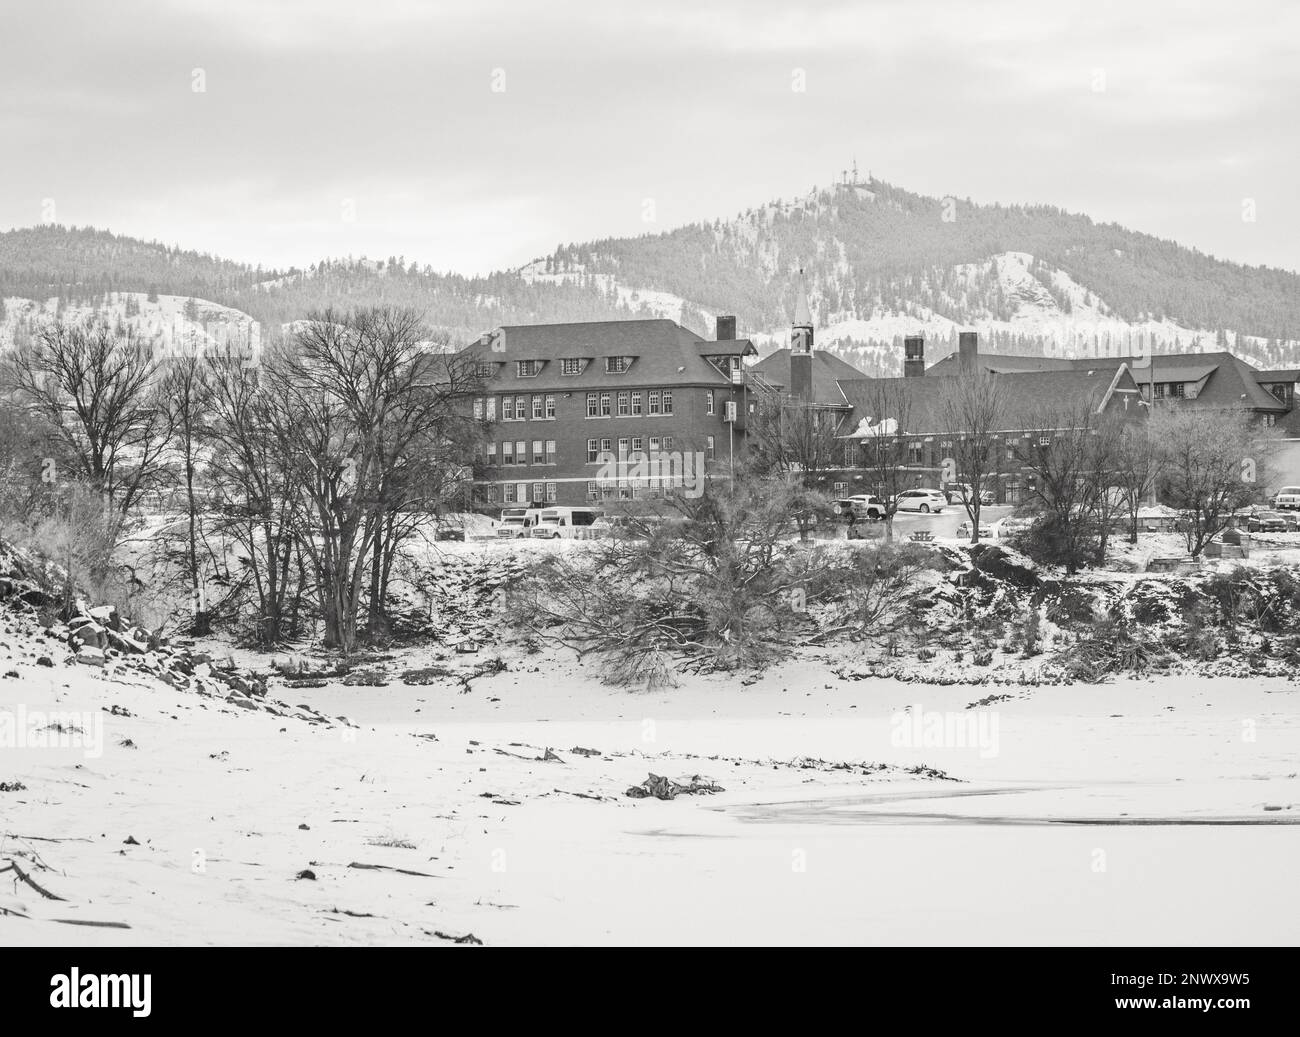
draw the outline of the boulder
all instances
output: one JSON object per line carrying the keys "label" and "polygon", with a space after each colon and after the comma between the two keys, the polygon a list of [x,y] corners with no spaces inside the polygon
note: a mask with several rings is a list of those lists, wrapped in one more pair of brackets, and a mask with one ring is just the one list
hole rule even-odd
{"label": "boulder", "polygon": [[76,662],[87,665],[104,666],[106,661],[105,654],[100,648],[88,645],[84,645],[77,651],[76,658]]}

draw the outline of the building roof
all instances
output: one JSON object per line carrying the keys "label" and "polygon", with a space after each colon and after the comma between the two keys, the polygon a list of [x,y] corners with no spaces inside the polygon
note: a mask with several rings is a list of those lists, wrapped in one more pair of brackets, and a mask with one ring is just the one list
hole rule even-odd
{"label": "building roof", "polygon": [[[843,383],[868,379],[866,374],[848,363],[823,350],[814,350],[812,354],[812,401],[815,405],[837,407],[849,406],[841,387]],[[790,384],[790,365],[791,349],[782,348],[766,356],[746,370],[760,374],[764,380],[779,388],[788,388]]]}
{"label": "building roof", "polygon": [[[1124,395],[1136,400],[1136,385],[1127,369],[1106,370],[1095,368],[1082,370],[1011,373],[997,376],[1007,384],[998,432],[1021,431],[1041,426],[1045,414],[1066,414],[1081,400],[1095,400],[1099,407],[1133,409],[1136,418],[1142,409],[1120,402]],[[841,435],[851,435],[865,418],[874,426],[886,417],[899,420],[904,434],[943,434],[948,432],[943,415],[943,402],[946,392],[956,379],[948,377],[902,378],[845,381],[840,386],[853,409],[841,426]],[[876,414],[882,403],[896,413]]]}
{"label": "building roof", "polygon": [[[705,358],[712,356],[751,356],[758,351],[748,339],[709,341],[668,319],[632,320],[501,326],[461,351],[462,355],[501,365],[489,383],[489,388],[570,389],[609,384],[611,379],[624,379],[629,385],[680,384],[727,384],[730,379]],[[632,357],[632,364],[625,374],[606,373],[603,357]],[[513,361],[543,360],[542,372],[533,377],[518,377]],[[561,375],[559,360],[577,358],[589,360],[580,375]]]}
{"label": "building roof", "polygon": [[[1201,353],[1155,354],[1149,367],[1133,368],[1134,357],[1100,357],[1080,358],[1032,357],[984,353],[977,354],[977,363],[982,368],[999,374],[1075,370],[1106,370],[1114,372],[1123,364],[1129,364],[1137,383],[1164,382],[1202,383],[1195,398],[1180,401],[1180,405],[1204,408],[1228,408],[1237,407],[1280,414],[1288,408],[1259,383],[1274,380],[1285,381],[1289,378],[1274,379],[1227,351]],[[958,356],[953,352],[926,369],[926,376],[943,376],[955,373],[958,367]],[[1287,371],[1283,375],[1300,373]]]}

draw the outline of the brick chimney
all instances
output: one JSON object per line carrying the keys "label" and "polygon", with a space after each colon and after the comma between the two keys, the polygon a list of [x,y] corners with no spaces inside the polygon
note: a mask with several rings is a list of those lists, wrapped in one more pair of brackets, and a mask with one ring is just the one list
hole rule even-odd
{"label": "brick chimney", "polygon": [[736,337],[736,317],[733,315],[721,315],[716,318],[716,341],[734,341]]}
{"label": "brick chimney", "polygon": [[972,372],[976,369],[978,361],[978,337],[976,332],[963,332],[959,333],[958,353],[959,357],[959,366],[962,373]]}
{"label": "brick chimney", "polygon": [[904,338],[904,377],[919,377],[924,375],[925,371],[924,342],[923,336],[909,336]]}

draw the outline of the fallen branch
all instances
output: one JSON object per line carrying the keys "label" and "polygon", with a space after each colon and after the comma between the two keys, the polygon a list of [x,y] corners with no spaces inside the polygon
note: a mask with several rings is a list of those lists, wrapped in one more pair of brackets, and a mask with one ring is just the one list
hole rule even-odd
{"label": "fallen branch", "polygon": [[387,865],[356,862],[352,862],[347,865],[348,868],[368,870],[385,870],[420,877],[441,878],[442,876]]}
{"label": "fallen branch", "polygon": [[14,872],[18,880],[22,881],[35,890],[46,899],[58,901],[65,901],[65,899],[50,892],[41,886],[20,868],[16,862],[10,860],[8,866],[0,869],[0,874],[10,871]]}

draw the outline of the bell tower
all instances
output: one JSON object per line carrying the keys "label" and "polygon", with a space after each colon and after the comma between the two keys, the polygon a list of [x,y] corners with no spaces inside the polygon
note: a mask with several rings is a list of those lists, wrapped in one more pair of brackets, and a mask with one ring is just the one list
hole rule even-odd
{"label": "bell tower", "polygon": [[806,287],[802,269],[800,269],[797,290],[797,296],[792,324],[790,343],[790,394],[806,402],[812,401],[812,376],[814,333],[813,323],[807,297]]}

